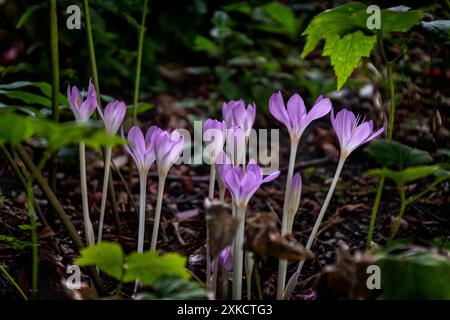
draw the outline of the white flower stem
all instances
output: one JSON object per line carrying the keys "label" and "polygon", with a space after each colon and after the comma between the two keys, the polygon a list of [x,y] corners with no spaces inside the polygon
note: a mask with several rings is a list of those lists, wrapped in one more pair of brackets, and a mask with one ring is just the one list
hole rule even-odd
{"label": "white flower stem", "polygon": [[156,250],[157,240],[158,236],[159,226],[161,214],[162,202],[163,198],[165,181],[167,176],[167,174],[160,174],[159,176],[158,187],[157,200],[155,213],[154,222],[151,240],[151,249],[152,251]]}
{"label": "white flower stem", "polygon": [[[346,159],[347,157],[341,156],[331,185],[326,197],[324,203],[318,216],[305,248],[306,250],[310,250],[320,226],[322,220],[324,216],[333,194],[341,172]],[[296,271],[290,279],[286,287],[284,295],[285,299],[289,297],[298,282],[298,278],[305,262],[305,260],[301,260],[299,263]]]}
{"label": "white flower stem", "polygon": [[253,269],[255,260],[251,252],[247,251],[245,253],[246,271],[246,275],[247,295],[247,300],[251,300],[251,284]]}
{"label": "white flower stem", "polygon": [[[296,156],[298,147],[299,139],[291,139],[291,145],[289,162],[284,201],[281,232],[282,237],[291,231],[288,227],[289,223],[288,210],[288,197],[290,192],[295,164]],[[278,279],[277,286],[277,299],[280,300],[283,298],[286,277],[287,267],[287,260],[283,259],[279,259]]]}
{"label": "white flower stem", "polygon": [[102,235],[104,222],[106,203],[107,198],[108,186],[110,171],[110,165],[111,159],[112,147],[106,147],[105,151],[104,168],[104,173],[102,191],[102,195],[100,213],[99,225],[98,236],[98,240],[97,238],[98,243],[101,243],[102,239]]}
{"label": "white flower stem", "polygon": [[224,184],[216,170],[217,183],[218,183],[219,194],[219,198],[220,202],[225,203],[224,200],[226,189]]}
{"label": "white flower stem", "polygon": [[217,284],[218,278],[219,260],[219,256],[216,256],[212,261],[212,270],[211,291],[214,295],[214,299],[217,295]]}
{"label": "white flower stem", "polygon": [[146,209],[146,190],[147,174],[140,174],[140,186],[139,209],[139,216],[138,239],[138,246],[137,251],[138,253],[142,253],[144,248],[144,237],[145,231]]}
{"label": "white flower stem", "polygon": [[87,187],[86,168],[85,143],[80,141],[79,146],[80,173],[80,180],[82,200],[82,205],[83,215],[85,234],[87,245],[91,245],[95,244],[95,238],[92,224],[90,219],[89,212],[88,202]]}
{"label": "white flower stem", "polygon": [[216,168],[214,163],[213,162],[210,166],[210,174],[209,185],[209,189],[208,196],[210,200],[212,200],[214,199],[215,177],[216,179]]}
{"label": "white flower stem", "polygon": [[242,207],[235,207],[236,215],[238,222],[238,224],[234,244],[234,255],[233,276],[232,299],[235,300],[241,300],[242,296],[242,286],[243,264],[243,249],[244,239],[245,221],[245,217],[246,207],[244,206]]}

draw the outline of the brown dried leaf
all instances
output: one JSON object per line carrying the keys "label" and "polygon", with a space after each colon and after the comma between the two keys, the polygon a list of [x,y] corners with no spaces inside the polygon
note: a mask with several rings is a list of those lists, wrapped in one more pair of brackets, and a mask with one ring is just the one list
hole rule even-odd
{"label": "brown dried leaf", "polygon": [[231,244],[233,239],[236,232],[237,225],[237,221],[231,215],[230,210],[219,201],[213,201],[205,200],[206,218],[207,223],[209,232],[209,240],[208,244],[210,249],[211,255],[213,257],[217,256],[225,247]]}
{"label": "brown dried leaf", "polygon": [[277,228],[277,218],[271,213],[266,213],[264,214],[260,214],[251,218],[247,219],[246,226],[246,249],[256,254],[260,259],[264,261],[271,257],[293,260],[311,259],[315,256],[310,251],[305,249],[301,244],[297,242],[293,236],[289,234],[282,237]]}

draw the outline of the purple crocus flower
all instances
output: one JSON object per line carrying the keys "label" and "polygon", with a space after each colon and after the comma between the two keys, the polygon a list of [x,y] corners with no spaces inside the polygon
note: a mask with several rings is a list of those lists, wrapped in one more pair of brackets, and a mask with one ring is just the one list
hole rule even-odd
{"label": "purple crocus flower", "polygon": [[329,113],[331,108],[331,102],[328,98],[324,98],[321,96],[317,99],[309,113],[307,111],[303,100],[299,94],[293,94],[287,103],[287,109],[284,103],[282,94],[278,91],[272,95],[269,101],[269,109],[272,115],[286,126],[292,139],[298,141],[306,128],[312,121],[322,117]]}
{"label": "purple crocus flower", "polygon": [[232,272],[233,270],[233,250],[232,245],[225,247],[219,254],[219,261],[221,266],[225,268],[228,272]]}
{"label": "purple crocus flower", "polygon": [[334,111],[331,109],[331,122],[339,141],[341,150],[341,157],[347,158],[351,152],[363,144],[370,141],[381,134],[384,130],[383,126],[377,131],[373,133],[373,121],[359,121],[360,117],[356,118],[352,112],[346,109],[342,109],[334,118]]}
{"label": "purple crocus flower", "polygon": [[245,133],[244,129],[238,126],[234,125],[231,128],[227,129],[226,136],[226,150],[232,160],[233,164],[243,164],[244,160],[246,148]]}
{"label": "purple crocus flower", "polygon": [[256,113],[256,104],[249,104],[246,109],[243,99],[236,101],[232,100],[227,103],[224,103],[222,109],[222,114],[225,121],[228,127],[237,126],[243,129],[248,137],[255,121]]}
{"label": "purple crocus flower", "polygon": [[121,101],[116,100],[107,104],[103,113],[100,108],[101,107],[97,106],[98,111],[104,123],[105,129],[107,133],[111,135],[115,135],[120,127],[125,116],[126,112],[126,107],[125,103]]}
{"label": "purple crocus flower", "polygon": [[250,199],[263,183],[269,182],[277,178],[281,172],[278,170],[263,178],[262,168],[251,159],[246,167],[246,168],[244,173],[240,165],[236,165],[224,164],[219,166],[220,177],[232,195],[234,201],[236,206],[241,208],[246,207]]}
{"label": "purple crocus flower", "polygon": [[159,130],[159,134],[156,135],[155,140],[155,148],[156,160],[159,176],[166,175],[174,163],[180,158],[183,151],[184,144],[184,140],[182,135],[176,130],[171,132]]}
{"label": "purple crocus flower", "polygon": [[[155,140],[158,133],[158,127],[154,126],[149,128],[146,134],[145,139],[141,130],[138,126],[133,126],[128,133],[128,145],[125,145],[125,148],[131,156],[135,162],[141,176],[143,176],[147,174],[151,166],[155,160]],[[122,131],[122,137],[123,135],[123,129]]]}
{"label": "purple crocus flower", "polygon": [[225,121],[220,121],[213,119],[209,119],[205,121],[203,128],[203,137],[206,143],[205,154],[208,158],[210,164],[214,164],[218,155],[223,149],[226,137],[227,129]]}
{"label": "purple crocus flower", "polygon": [[97,95],[94,86],[90,80],[89,84],[87,98],[82,102],[81,94],[76,86],[70,87],[70,84],[67,89],[67,97],[71,108],[77,122],[86,122],[98,106]]}

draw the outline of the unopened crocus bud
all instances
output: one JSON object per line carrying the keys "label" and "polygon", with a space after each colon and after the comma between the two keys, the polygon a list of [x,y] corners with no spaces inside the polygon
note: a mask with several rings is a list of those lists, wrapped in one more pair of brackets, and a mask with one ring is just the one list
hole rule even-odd
{"label": "unopened crocus bud", "polygon": [[176,130],[170,133],[167,131],[162,131],[156,136],[155,143],[155,150],[158,173],[161,176],[165,176],[176,161],[180,158],[183,151],[184,141],[183,136]]}
{"label": "unopened crocus bud", "polygon": [[287,212],[290,214],[294,214],[297,212],[299,205],[301,196],[302,186],[302,182],[300,173],[297,173],[293,176],[291,184],[288,190],[289,190]]}
{"label": "unopened crocus bud", "polygon": [[222,114],[228,128],[235,126],[237,126],[243,129],[247,138],[248,137],[255,121],[256,113],[256,108],[255,104],[249,104],[246,109],[244,100],[241,99],[236,101],[232,100],[227,103],[224,103],[222,109]]}
{"label": "unopened crocus bud", "polygon": [[67,89],[67,97],[72,111],[74,115],[77,122],[86,122],[98,106],[97,95],[94,86],[90,80],[89,84],[88,93],[86,98],[83,102],[80,92],[76,86],[70,87],[70,84]]}
{"label": "unopened crocus bud", "polygon": [[107,133],[111,135],[115,135],[120,127],[122,123],[126,113],[126,106],[124,102],[115,100],[107,104],[103,113],[98,105],[97,107],[98,111],[104,123],[105,129]]}
{"label": "unopened crocus bud", "polygon": [[219,261],[222,267],[224,267],[228,272],[232,272],[233,270],[233,249],[231,245],[226,247],[220,252],[219,257]]}

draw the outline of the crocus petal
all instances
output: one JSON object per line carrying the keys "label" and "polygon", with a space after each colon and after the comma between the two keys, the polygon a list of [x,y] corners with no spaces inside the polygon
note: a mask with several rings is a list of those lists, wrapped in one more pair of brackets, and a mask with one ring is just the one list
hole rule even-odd
{"label": "crocus petal", "polygon": [[274,172],[267,176],[263,179],[262,180],[263,183],[266,183],[274,180],[280,175],[280,171],[278,170]]}
{"label": "crocus petal", "polygon": [[289,116],[286,110],[281,92],[278,91],[273,94],[272,95],[269,100],[269,109],[272,115],[279,121],[289,128],[290,128],[290,121]]}
{"label": "crocus petal", "polygon": [[301,127],[301,132],[303,132],[309,124],[313,121],[322,117],[326,115],[331,111],[332,105],[330,99],[326,98],[325,99],[320,96],[319,96],[312,108],[307,114],[304,118]]}
{"label": "crocus petal", "polygon": [[292,95],[287,104],[287,110],[292,128],[299,128],[301,125],[302,121],[306,114],[306,110],[304,102],[300,95],[296,93],[296,94]]}

